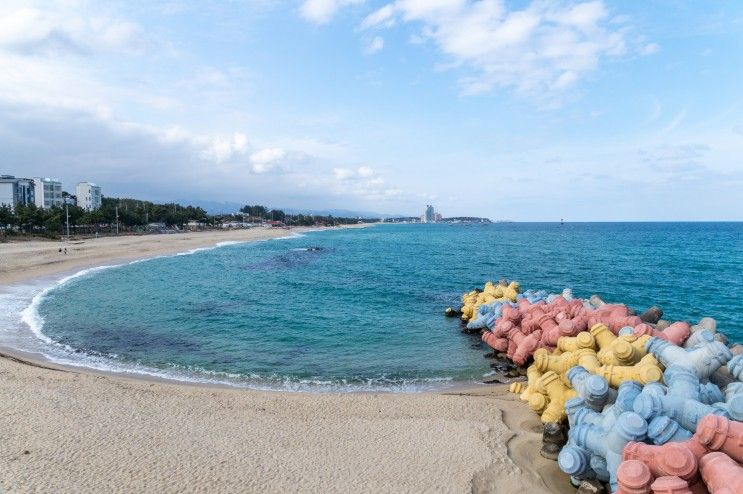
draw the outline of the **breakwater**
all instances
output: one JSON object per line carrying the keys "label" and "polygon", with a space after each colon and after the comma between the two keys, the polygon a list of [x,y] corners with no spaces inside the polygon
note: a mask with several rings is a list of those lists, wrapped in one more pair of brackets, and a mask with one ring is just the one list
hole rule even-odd
{"label": "breakwater", "polygon": [[586,300],[575,298],[569,288],[558,294],[522,289],[517,282],[502,280],[464,294],[460,308],[446,308],[446,316],[461,318],[465,332],[480,333],[483,342],[493,349],[492,357],[506,361],[499,376],[540,418],[544,425],[542,456],[556,461],[580,492],[615,492],[628,494],[703,492],[722,493],[743,492],[743,346],[729,341],[714,319],[706,317],[694,322],[664,320],[662,308],[653,306],[640,313],[624,304],[606,302],[596,295]]}

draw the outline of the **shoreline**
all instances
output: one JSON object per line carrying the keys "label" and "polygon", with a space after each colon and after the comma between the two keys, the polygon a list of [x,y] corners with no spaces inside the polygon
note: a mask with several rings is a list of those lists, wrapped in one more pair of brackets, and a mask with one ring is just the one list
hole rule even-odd
{"label": "shoreline", "polygon": [[[491,386],[478,381],[451,381],[436,379],[418,381],[385,387],[371,385],[353,384],[339,385],[308,382],[286,383],[267,381],[241,382],[228,376],[201,376],[198,371],[185,371],[182,376],[177,371],[124,363],[104,357],[83,357],[79,359],[61,353],[53,356],[42,352],[48,348],[15,347],[0,339],[0,358],[5,356],[32,365],[74,372],[80,372],[160,383],[170,383],[221,389],[252,390],[262,392],[312,393],[327,394],[339,393],[360,394],[407,394],[463,392],[476,391]],[[196,232],[179,237],[171,235],[148,235],[93,238],[75,242],[74,245],[84,245],[87,240],[94,251],[94,244],[106,239],[110,245],[116,239],[125,244],[136,244],[141,253],[142,244],[153,243],[157,247],[146,249],[148,256],[122,259],[120,247],[101,255],[93,253],[96,264],[79,263],[73,256],[69,263],[63,253],[58,263],[45,264],[41,276],[30,276],[31,270],[0,272],[0,298],[3,294],[3,275],[15,280],[4,287],[33,287],[34,293],[21,313],[31,308],[36,298],[67,280],[100,269],[113,269],[130,264],[159,258],[193,254],[202,251],[238,244],[283,239],[295,235],[331,230],[369,228],[374,224],[363,224],[334,227],[300,227],[289,230],[261,229]],[[35,240],[16,242],[17,247],[32,246],[33,252],[39,249],[33,242],[54,255],[60,244],[68,244],[64,241]],[[35,337],[32,343],[51,345],[57,344],[40,333],[23,317],[22,325],[31,326],[23,329]]]}
{"label": "shoreline", "polygon": [[[257,228],[238,230],[214,230],[173,234],[157,234],[110,236],[69,241],[41,240],[37,239],[0,243],[0,287],[18,284],[52,276],[70,274],[108,264],[115,264],[148,259],[160,256],[175,255],[201,249],[217,248],[222,244],[240,243],[269,240],[285,237],[289,235],[338,229],[367,228],[372,224],[333,227],[303,227],[286,230],[280,229]],[[14,255],[28,256],[17,264],[12,264],[7,260]],[[58,252],[59,248],[68,248],[68,254]],[[116,249],[114,253],[106,248]]]}
{"label": "shoreline", "polygon": [[[114,372],[58,364],[19,350],[0,348],[0,484],[2,491],[99,492],[124,487],[139,491],[315,491],[342,492],[417,491],[484,492],[499,489],[515,490],[526,487],[532,492],[569,492],[573,490],[554,462],[540,458],[541,425],[509,391],[505,385],[471,387],[464,385],[436,391],[408,392],[293,392],[286,390],[262,390]],[[175,237],[169,246],[138,246],[123,259],[108,245],[82,251],[84,255],[27,269],[28,260],[22,259],[17,272],[0,272],[0,286],[37,282],[104,264],[140,259],[215,246],[214,236],[184,235],[197,238],[180,242]],[[244,232],[217,232],[220,241],[252,241],[287,236],[284,229],[271,236],[246,239]],[[61,244],[44,241],[41,247],[54,250]],[[138,243],[164,239],[140,237]]]}
{"label": "shoreline", "polygon": [[[335,227],[298,227],[290,229],[272,229],[256,228],[240,230],[214,230],[167,235],[140,235],[92,238],[77,241],[27,240],[0,245],[0,254],[5,254],[3,246],[12,245],[18,250],[28,250],[37,255],[41,252],[58,257],[54,262],[45,262],[31,269],[15,267],[0,270],[0,296],[9,288],[33,288],[33,295],[21,312],[29,309],[37,296],[67,280],[94,270],[115,268],[138,262],[144,262],[159,258],[194,254],[203,251],[239,244],[283,239],[308,233],[346,229],[370,228],[374,224],[360,224]],[[11,346],[7,341],[0,341],[0,358],[6,358],[37,367],[63,371],[89,373],[100,376],[107,376],[161,383],[168,383],[220,389],[231,389],[276,392],[332,393],[341,391],[319,389],[287,389],[270,385],[256,385],[233,383],[226,380],[204,378],[200,380],[197,376],[178,376],[161,369],[144,367],[138,370],[123,363],[121,369],[96,367],[90,362],[59,362],[39,351]],[[459,383],[448,388],[415,391],[369,390],[342,391],[356,393],[414,393],[469,388],[469,383]],[[53,344],[31,327],[25,329],[41,342]],[[122,243],[137,250],[134,256],[121,251]],[[58,248],[70,245],[85,247],[67,247],[72,257],[56,252]],[[118,249],[108,250],[102,253],[96,252],[97,248],[111,247],[118,242]],[[22,315],[21,324],[31,326]],[[81,251],[83,255],[74,256]]]}

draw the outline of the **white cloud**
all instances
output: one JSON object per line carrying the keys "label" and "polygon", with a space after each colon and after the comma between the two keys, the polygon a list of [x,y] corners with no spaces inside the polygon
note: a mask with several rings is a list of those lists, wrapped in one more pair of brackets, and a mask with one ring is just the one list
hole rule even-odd
{"label": "white cloud", "polygon": [[390,27],[394,24],[396,11],[394,4],[388,4],[369,15],[365,18],[361,25],[361,29],[366,29],[370,27]]}
{"label": "white cloud", "polygon": [[[228,135],[193,134],[182,127],[161,128],[116,119],[106,115],[81,110],[10,103],[0,98],[0,147],[3,151],[3,167],[6,172],[24,176],[40,175],[59,176],[66,188],[83,178],[101,183],[107,196],[131,196],[157,200],[213,198],[235,201],[247,200],[287,207],[327,207],[331,204],[358,205],[364,201],[397,200],[403,192],[390,185],[370,166],[329,169],[326,160],[309,155],[300,148],[253,147],[244,133],[238,132]],[[33,134],[18,131],[33,127]]]}
{"label": "white cloud", "polygon": [[341,181],[349,179],[353,177],[354,173],[353,171],[345,168],[334,168],[333,173],[336,179]]}
{"label": "white cloud", "polygon": [[300,7],[300,14],[304,19],[317,24],[321,24],[329,22],[340,9],[347,6],[361,4],[365,0],[305,0]]}
{"label": "white cloud", "polygon": [[248,150],[248,140],[246,135],[237,131],[233,136],[219,136],[205,139],[207,144],[203,152],[204,157],[208,159],[212,159],[219,163],[231,160],[238,155],[244,155]]}
{"label": "white cloud", "polygon": [[590,1],[571,6],[560,3],[535,1],[521,10],[509,10],[504,2],[497,0],[397,0],[371,13],[360,23],[361,30],[391,27],[397,20],[423,25],[413,39],[434,43],[446,57],[445,68],[459,68],[465,72],[460,81],[463,93],[472,94],[487,92],[499,87],[512,88],[519,93],[545,99],[553,98],[576,84],[588,74],[596,70],[604,59],[619,57],[627,53],[626,26],[612,23],[603,1]]}
{"label": "white cloud", "polygon": [[364,54],[370,55],[378,52],[382,50],[384,46],[384,39],[379,36],[375,36],[366,46],[364,50]]}
{"label": "white cloud", "polygon": [[141,52],[149,46],[150,42],[139,25],[135,23],[105,16],[89,16],[74,12],[70,9],[52,8],[43,9],[23,7],[0,12],[0,49],[21,53],[38,55],[85,54],[100,51]]}
{"label": "white cloud", "polygon": [[286,156],[286,152],[280,148],[266,148],[251,154],[250,159],[251,166],[254,173],[265,173],[270,171]]}
{"label": "white cloud", "polygon": [[362,166],[358,168],[357,172],[359,176],[363,178],[367,178],[371,177],[375,175],[375,172],[372,168],[368,166]]}
{"label": "white cloud", "polygon": [[566,71],[559,76],[555,82],[554,87],[559,90],[564,89],[572,85],[577,81],[578,77],[575,72],[571,71]]}
{"label": "white cloud", "polygon": [[371,166],[363,165],[354,170],[347,168],[333,168],[333,175],[336,183],[330,185],[336,194],[352,196],[368,200],[381,200],[398,197],[403,195],[403,191],[398,188],[388,186],[384,178],[378,174]]}
{"label": "white cloud", "polygon": [[660,46],[656,43],[649,43],[642,48],[640,52],[643,56],[651,55],[656,53],[660,50]]}

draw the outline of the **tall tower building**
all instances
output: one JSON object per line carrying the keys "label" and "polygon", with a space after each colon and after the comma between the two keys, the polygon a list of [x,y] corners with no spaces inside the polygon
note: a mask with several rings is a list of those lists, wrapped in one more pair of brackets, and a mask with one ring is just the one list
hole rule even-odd
{"label": "tall tower building", "polygon": [[424,222],[427,223],[431,223],[435,222],[435,210],[433,206],[431,205],[427,205],[426,208],[424,215]]}

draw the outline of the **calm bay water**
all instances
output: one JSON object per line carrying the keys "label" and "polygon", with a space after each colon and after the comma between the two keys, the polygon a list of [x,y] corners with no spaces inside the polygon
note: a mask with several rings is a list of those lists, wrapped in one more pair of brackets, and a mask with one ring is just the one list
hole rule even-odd
{"label": "calm bay water", "polygon": [[68,360],[108,362],[111,366],[198,380],[211,380],[258,387],[327,390],[412,390],[477,379],[489,370],[478,339],[459,333],[459,322],[442,317],[444,307],[457,304],[460,294],[491,279],[518,279],[524,287],[558,291],[570,286],[580,298],[596,293],[611,301],[621,301],[641,310],[655,303],[664,308],[667,318],[696,320],[711,315],[733,340],[743,341],[743,223],[507,224],[484,226],[412,225],[383,225],[366,229],[317,232],[289,239],[226,246],[189,255],[159,258],[79,276],[48,292],[37,304],[44,325],[37,327]]}

